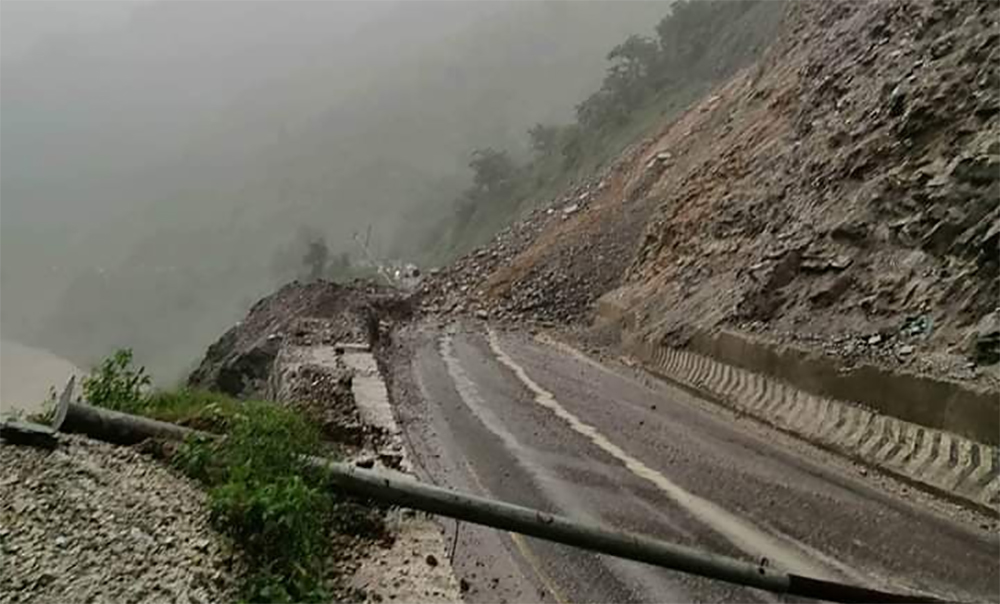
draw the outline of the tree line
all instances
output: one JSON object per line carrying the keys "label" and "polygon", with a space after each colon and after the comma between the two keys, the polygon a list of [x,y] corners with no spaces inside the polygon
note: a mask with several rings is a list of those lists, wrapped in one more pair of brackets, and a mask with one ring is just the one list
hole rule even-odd
{"label": "tree line", "polygon": [[583,159],[606,140],[610,134],[628,124],[636,112],[670,91],[699,82],[716,81],[746,63],[766,41],[783,10],[782,2],[767,0],[679,0],[671,6],[671,11],[655,26],[655,37],[633,34],[606,54],[608,65],[600,87],[575,107],[575,122],[568,124],[536,124],[526,132],[533,157],[520,166],[507,150],[483,146],[472,151],[468,165],[474,182],[454,201],[459,224],[469,221],[481,204],[509,201],[515,195],[519,182],[528,181],[535,185],[556,173],[564,174],[578,167]]}

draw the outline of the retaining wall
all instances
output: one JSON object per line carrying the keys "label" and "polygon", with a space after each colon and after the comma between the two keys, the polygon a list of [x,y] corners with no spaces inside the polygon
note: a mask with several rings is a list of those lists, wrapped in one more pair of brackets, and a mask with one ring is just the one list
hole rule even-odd
{"label": "retaining wall", "polygon": [[778,344],[729,330],[697,331],[684,350],[658,344],[634,337],[635,319],[614,294],[598,301],[598,320],[621,327],[624,349],[654,373],[695,391],[698,395],[737,410],[784,431],[938,493],[997,515],[1000,505],[1000,393],[974,389],[961,384],[864,365],[847,368],[836,359],[792,345]]}

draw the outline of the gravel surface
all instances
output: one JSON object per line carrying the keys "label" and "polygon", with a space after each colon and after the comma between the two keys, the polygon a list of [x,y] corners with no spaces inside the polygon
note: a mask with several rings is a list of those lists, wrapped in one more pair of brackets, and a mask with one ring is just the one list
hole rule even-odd
{"label": "gravel surface", "polygon": [[459,585],[446,554],[440,526],[433,518],[411,510],[395,509],[388,514],[387,522],[393,537],[391,544],[380,548],[370,548],[350,581],[365,594],[365,603],[396,602],[434,604],[460,601]]}
{"label": "gravel surface", "polygon": [[133,450],[73,436],[60,436],[61,446],[53,452],[27,447],[0,444],[0,547],[4,556],[0,571],[0,602],[221,602],[234,600],[242,562],[226,540],[209,527],[204,494],[192,482]]}

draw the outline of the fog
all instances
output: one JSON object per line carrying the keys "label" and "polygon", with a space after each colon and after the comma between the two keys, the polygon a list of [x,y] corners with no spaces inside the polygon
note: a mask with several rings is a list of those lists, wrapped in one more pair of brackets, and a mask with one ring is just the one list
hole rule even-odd
{"label": "fog", "polygon": [[601,79],[608,50],[631,33],[648,33],[669,8],[665,2],[348,2],[150,1],[130,4],[3,1],[0,6],[3,39],[0,104],[0,325],[4,338],[52,351],[83,367],[126,345],[164,382],[181,377],[208,344],[288,275],[276,274],[274,258],[307,228],[325,237],[333,252],[357,252],[351,234],[371,228],[374,247],[382,255],[411,253],[429,224],[470,180],[466,164],[473,147],[488,145],[525,153],[525,131],[534,124],[571,121],[574,107]]}

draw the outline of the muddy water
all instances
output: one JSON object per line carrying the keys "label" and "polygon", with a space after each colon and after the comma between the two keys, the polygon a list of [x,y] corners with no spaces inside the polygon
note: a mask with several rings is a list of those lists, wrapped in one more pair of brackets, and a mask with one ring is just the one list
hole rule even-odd
{"label": "muddy water", "polygon": [[32,413],[41,410],[42,404],[49,396],[49,389],[54,386],[61,391],[71,375],[84,373],[68,361],[47,351],[26,346],[12,341],[0,339],[0,414],[7,415],[17,410],[27,413]]}

